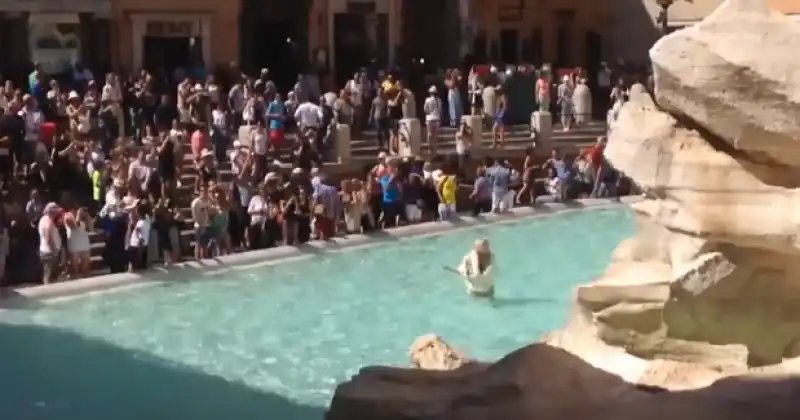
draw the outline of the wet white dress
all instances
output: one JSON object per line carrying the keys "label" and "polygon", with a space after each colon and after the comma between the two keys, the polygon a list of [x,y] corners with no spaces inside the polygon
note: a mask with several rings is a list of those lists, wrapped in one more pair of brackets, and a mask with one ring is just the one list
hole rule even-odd
{"label": "wet white dress", "polygon": [[457,269],[458,273],[461,274],[465,281],[465,285],[468,293],[474,295],[487,296],[492,295],[494,291],[492,272],[493,263],[482,272],[479,271],[479,262],[478,253],[474,250],[465,255]]}

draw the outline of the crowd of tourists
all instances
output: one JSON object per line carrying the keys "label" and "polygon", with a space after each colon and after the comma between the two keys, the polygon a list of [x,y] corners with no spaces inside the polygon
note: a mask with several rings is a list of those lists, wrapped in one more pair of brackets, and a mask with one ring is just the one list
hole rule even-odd
{"label": "crowd of tourists", "polygon": [[[414,94],[395,73],[357,73],[337,94],[313,76],[298,76],[296,84],[283,92],[272,82],[267,68],[254,78],[243,74],[233,63],[227,74],[195,79],[178,71],[170,75],[143,71],[137,75],[107,74],[101,80],[80,65],[70,79],[57,81],[35,68],[25,86],[6,81],[0,95],[0,180],[3,192],[0,233],[0,277],[5,285],[47,283],[95,274],[100,265],[106,273],[140,270],[157,263],[173,264],[185,258],[198,259],[240,251],[286,245],[426,221],[455,218],[456,206],[472,208],[473,213],[504,211],[519,203],[569,199],[585,195],[615,195],[616,178],[601,171],[603,141],[570,163],[557,152],[545,164],[546,181],[537,185],[533,149],[528,150],[525,165],[517,170],[509,162],[487,160],[477,165],[460,155],[435,154],[439,125],[459,126],[456,136],[462,150],[470,148],[468,128],[460,124],[463,103],[469,103],[471,113],[484,115],[495,128],[503,126],[505,105],[498,77],[502,71],[472,69],[463,87],[459,71],[447,72],[443,85],[449,94],[438,97],[435,84],[429,87],[430,96],[417,107]],[[376,163],[359,176],[343,180],[327,175],[324,162],[333,157],[336,124],[350,124],[356,137],[361,130],[376,129],[382,150]],[[421,110],[433,153],[429,160],[393,157],[399,139],[398,120],[416,116]],[[93,242],[102,244],[101,264],[92,261]],[[496,129],[496,146],[502,147],[502,129]]]}

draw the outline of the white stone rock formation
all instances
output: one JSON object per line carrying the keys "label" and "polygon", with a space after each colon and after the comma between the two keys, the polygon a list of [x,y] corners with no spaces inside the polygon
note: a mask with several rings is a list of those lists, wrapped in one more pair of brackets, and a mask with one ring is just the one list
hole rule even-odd
{"label": "white stone rock formation", "polygon": [[456,369],[469,362],[469,358],[463,353],[450,345],[438,336],[434,334],[427,334],[417,338],[412,344],[409,350],[409,354],[412,367],[431,370],[451,370]]}
{"label": "white stone rock formation", "polygon": [[655,102],[646,92],[637,92],[621,110],[612,128],[605,156],[649,193],[649,197],[633,206],[639,233],[618,246],[602,279],[578,288],[573,316],[567,326],[544,340],[571,351],[597,367],[616,373],[628,380],[675,389],[703,387],[723,376],[800,373],[800,292],[800,114],[800,55],[791,51],[800,51],[800,24],[768,8],[763,0],[728,0],[700,24],[665,36],[650,51],[655,77]]}

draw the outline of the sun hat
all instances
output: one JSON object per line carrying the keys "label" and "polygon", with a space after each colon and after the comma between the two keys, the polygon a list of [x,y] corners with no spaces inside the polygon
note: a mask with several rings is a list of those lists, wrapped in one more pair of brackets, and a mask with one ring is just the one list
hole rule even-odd
{"label": "sun hat", "polygon": [[71,91],[68,95],[68,100],[80,99],[80,95],[75,91]]}
{"label": "sun hat", "polygon": [[277,173],[273,172],[268,172],[270,173],[267,173],[264,179],[265,182],[275,181],[279,179],[279,177]]}

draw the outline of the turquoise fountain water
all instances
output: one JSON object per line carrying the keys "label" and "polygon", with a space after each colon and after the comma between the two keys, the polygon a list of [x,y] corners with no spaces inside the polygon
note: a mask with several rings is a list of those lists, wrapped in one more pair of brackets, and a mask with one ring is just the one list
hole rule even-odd
{"label": "turquoise fountain water", "polygon": [[[5,420],[163,420],[248,419],[302,420],[319,419],[337,383],[367,364],[408,365],[407,348],[416,336],[433,331],[472,356],[486,360],[495,359],[564,323],[573,287],[600,274],[616,244],[634,231],[630,212],[621,209],[573,212],[547,217],[459,230],[445,235],[397,241],[265,267],[233,271],[217,277],[115,293],[89,296],[36,309],[0,313],[0,409]],[[442,264],[455,265],[477,237],[489,237],[497,258],[495,303],[466,297],[461,279],[442,269]]]}

